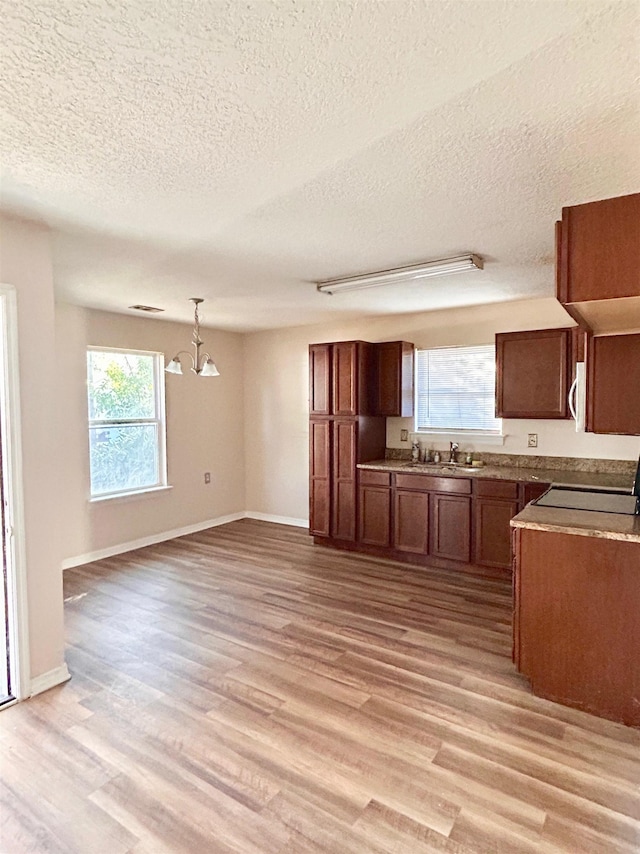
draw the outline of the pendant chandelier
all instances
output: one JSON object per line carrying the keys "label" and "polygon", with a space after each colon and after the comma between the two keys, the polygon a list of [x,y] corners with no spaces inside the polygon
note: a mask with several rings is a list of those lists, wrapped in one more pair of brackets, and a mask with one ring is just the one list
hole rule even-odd
{"label": "pendant chandelier", "polygon": [[179,351],[171,360],[164,370],[169,373],[182,375],[183,371],[180,356],[185,355],[191,359],[192,363],[190,370],[199,376],[208,376],[210,377],[219,376],[219,372],[214,363],[209,353],[200,354],[200,349],[203,343],[200,337],[200,326],[198,308],[199,304],[205,301],[201,298],[189,298],[194,305],[194,326],[192,343],[195,350],[195,356],[187,351]]}

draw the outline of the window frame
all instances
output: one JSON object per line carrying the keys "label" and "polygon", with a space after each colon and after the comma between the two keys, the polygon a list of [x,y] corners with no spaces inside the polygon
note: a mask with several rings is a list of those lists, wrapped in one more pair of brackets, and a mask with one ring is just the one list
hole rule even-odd
{"label": "window frame", "polygon": [[416,347],[414,366],[415,370],[413,431],[416,436],[423,436],[446,437],[460,440],[475,439],[485,444],[504,444],[503,419],[497,418],[499,425],[496,430],[490,430],[477,427],[419,427],[418,423],[419,413],[419,400],[420,390],[418,381],[419,375],[418,366],[419,354],[423,352],[432,352],[440,350],[468,350],[482,347],[493,348],[495,355],[495,343],[486,344],[444,345],[433,347]]}
{"label": "window frame", "polygon": [[[167,454],[164,355],[162,351],[151,351],[128,348],[120,348],[96,345],[88,345],[86,349],[87,353],[86,376],[87,388],[87,410],[88,416],[87,435],[90,439],[92,429],[103,427],[117,427],[141,425],[155,425],[157,438],[156,447],[156,458],[158,477],[157,483],[142,486],[137,486],[130,489],[121,489],[105,492],[93,493],[91,479],[91,445],[89,441],[89,502],[96,502],[133,496],[162,491],[170,488],[167,477]],[[90,352],[111,353],[135,356],[153,356],[153,376],[155,417],[143,418],[96,419],[90,418],[89,356]]]}

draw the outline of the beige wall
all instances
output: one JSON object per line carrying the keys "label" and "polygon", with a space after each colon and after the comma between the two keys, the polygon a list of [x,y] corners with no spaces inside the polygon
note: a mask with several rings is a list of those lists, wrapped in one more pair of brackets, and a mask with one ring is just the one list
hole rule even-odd
{"label": "beige wall", "polygon": [[[202,336],[222,375],[214,378],[197,377],[189,372],[182,376],[166,375],[167,445],[169,491],[96,502],[89,502],[89,476],[86,380],[86,349],[87,345],[161,351],[169,358],[179,350],[189,348],[192,326],[151,319],[106,313],[58,303],[56,310],[58,381],[58,398],[64,438],[59,450],[64,470],[63,515],[61,522],[62,555],[66,561],[128,543],[196,525],[245,510],[244,474],[243,336],[203,328]],[[211,472],[211,485],[205,485],[203,474]]]}
{"label": "beige wall", "polygon": [[[249,415],[245,428],[246,434],[247,510],[299,519],[308,517],[308,344],[316,342],[361,339],[370,341],[407,340],[421,347],[491,343],[496,332],[575,325],[555,300],[545,299],[408,315],[389,316],[327,326],[303,327],[247,335],[245,349],[245,407]],[[640,450],[640,439],[633,437],[596,436],[576,433],[570,422],[511,420],[503,422],[507,436],[504,446],[472,446],[478,450],[523,454],[527,453],[527,432],[538,432],[539,446],[532,454],[622,459],[636,459]],[[410,447],[398,441],[401,427],[412,429],[412,421],[407,419],[388,419],[388,446]]]}
{"label": "beige wall", "polygon": [[63,604],[59,532],[60,510],[60,472],[56,423],[57,401],[54,325],[54,299],[49,234],[46,228],[16,219],[0,218],[0,282],[16,287],[18,307],[20,402],[25,536],[31,678],[35,678],[61,667],[64,663]]}

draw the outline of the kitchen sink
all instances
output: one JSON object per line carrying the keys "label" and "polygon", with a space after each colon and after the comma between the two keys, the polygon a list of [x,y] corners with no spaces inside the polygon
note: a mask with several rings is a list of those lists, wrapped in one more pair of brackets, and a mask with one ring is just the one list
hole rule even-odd
{"label": "kitchen sink", "polygon": [[452,473],[457,471],[464,472],[477,472],[480,467],[467,466],[463,464],[443,463],[425,463],[409,462],[403,464],[403,468],[408,468],[427,473]]}

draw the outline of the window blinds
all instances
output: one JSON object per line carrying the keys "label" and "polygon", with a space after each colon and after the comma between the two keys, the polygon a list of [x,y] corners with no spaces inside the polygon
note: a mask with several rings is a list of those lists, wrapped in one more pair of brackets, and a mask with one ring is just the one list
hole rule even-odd
{"label": "window blinds", "polygon": [[495,417],[495,345],[480,345],[482,346],[442,348],[416,351],[416,430],[466,430],[499,433],[501,428],[501,420]]}

